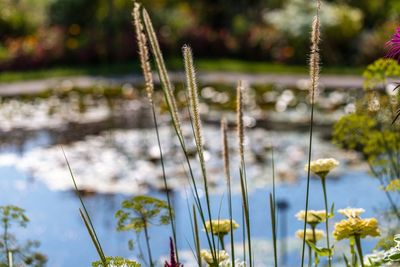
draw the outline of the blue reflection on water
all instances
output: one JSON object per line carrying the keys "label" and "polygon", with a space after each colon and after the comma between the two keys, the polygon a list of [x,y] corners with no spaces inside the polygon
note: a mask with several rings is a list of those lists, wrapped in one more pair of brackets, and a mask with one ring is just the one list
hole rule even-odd
{"label": "blue reflection on water", "polygon": [[[0,205],[11,204],[25,208],[31,221],[27,229],[13,229],[21,239],[33,239],[40,240],[42,244],[40,250],[49,256],[48,266],[56,267],[71,266],[89,266],[92,261],[97,259],[95,251],[78,213],[79,203],[73,192],[61,192],[51,191],[39,182],[12,167],[2,167],[0,171],[2,175],[0,182],[2,193]],[[386,204],[384,193],[380,190],[378,182],[370,177],[364,172],[350,172],[335,180],[328,180],[327,185],[329,201],[335,203],[335,207],[342,208],[349,206],[366,208],[365,217],[376,215],[376,210]],[[131,238],[135,238],[134,234],[128,233],[119,233],[114,230],[116,222],[114,214],[122,201],[129,196],[123,195],[97,195],[84,198],[102,244],[107,255],[118,255],[130,257],[134,254],[127,249],[127,241]],[[298,183],[291,185],[283,184],[277,187],[277,199],[284,199],[290,204],[286,214],[287,222],[286,236],[291,237],[296,231],[304,226],[294,218],[294,214],[304,207],[304,201],[306,183],[304,179],[300,179]],[[250,198],[252,225],[252,235],[260,239],[271,239],[268,197],[270,188],[262,188],[251,193]],[[174,193],[173,199],[177,218],[178,242],[180,249],[190,250],[188,243],[192,241],[192,235],[185,192]],[[168,254],[169,226],[151,228],[150,234],[154,255],[158,257]],[[323,209],[323,195],[319,180],[311,180],[310,209]],[[212,195],[212,212],[217,218],[220,209],[222,217],[227,217],[226,198],[220,195]],[[234,195],[234,217],[239,223],[241,218],[240,195]],[[300,259],[300,251],[290,253],[291,257],[288,263],[297,263]],[[370,251],[377,240],[365,242],[365,251]],[[237,242],[240,241],[241,228],[237,232]],[[162,193],[152,192],[154,196],[163,197]],[[202,245],[207,245],[203,234]],[[339,220],[340,214],[334,219]]]}

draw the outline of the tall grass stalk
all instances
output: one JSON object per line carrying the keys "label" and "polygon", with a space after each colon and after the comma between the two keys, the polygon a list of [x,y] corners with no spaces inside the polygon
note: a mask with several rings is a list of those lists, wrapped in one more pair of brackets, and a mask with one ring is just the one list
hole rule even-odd
{"label": "tall grass stalk", "polygon": [[270,208],[271,223],[272,229],[273,244],[274,258],[274,267],[276,267],[278,266],[277,261],[277,245],[276,226],[276,217],[275,204],[272,193],[271,192],[269,196]]}
{"label": "tall grass stalk", "polygon": [[228,201],[228,205],[230,224],[230,230],[231,250],[231,255],[232,267],[235,267],[235,255],[233,225],[233,220],[232,197],[231,179],[230,170],[229,147],[227,136],[227,124],[225,119],[223,118],[221,121],[222,146],[222,153],[224,165],[224,172],[226,180],[228,197],[227,199]]}
{"label": "tall grass stalk", "polygon": [[181,128],[181,123],[179,118],[177,105],[175,100],[173,87],[169,78],[168,74],[162,54],[159,45],[158,40],[156,35],[149,15],[146,9],[142,8],[142,14],[146,33],[152,49],[158,72],[165,97],[171,116],[176,131],[180,138],[183,138]]}
{"label": "tall grass stalk", "polygon": [[[240,163],[239,171],[240,173],[240,179],[242,198],[243,215],[244,217],[247,240],[247,246],[249,258],[249,267],[253,266],[253,260],[251,238],[251,230],[250,217],[248,195],[248,188],[247,181],[245,164],[244,155],[244,132],[243,109],[243,98],[242,93],[243,89],[242,82],[239,80],[237,88],[237,129]],[[245,251],[244,249],[244,254],[246,254]]]}
{"label": "tall grass stalk", "polygon": [[[320,12],[321,4],[320,0],[317,0],[317,13],[313,20],[312,26],[311,41],[311,47],[309,67],[310,69],[310,79],[311,83],[310,88],[310,97],[311,105],[310,124],[309,141],[308,162],[307,175],[306,198],[305,209],[304,232],[306,233],[307,222],[307,218],[309,199],[310,175],[310,171],[312,152],[313,129],[314,119],[314,108],[316,95],[318,87],[320,67],[319,68],[320,60],[319,50],[320,32]],[[306,241],[306,235],[304,234],[303,238],[302,247],[302,259],[301,266],[304,266],[305,247]],[[331,260],[329,255],[329,266],[331,266]]]}
{"label": "tall grass stalk", "polygon": [[[211,209],[211,205],[209,196],[208,183],[207,173],[204,156],[203,142],[201,121],[199,109],[198,89],[196,79],[195,69],[194,67],[192,50],[189,46],[185,45],[182,49],[185,69],[186,79],[186,84],[188,92],[189,104],[190,110],[191,124],[193,127],[193,132],[195,140],[197,151],[202,173],[204,185],[207,210],[210,221],[212,220]],[[211,234],[213,231],[213,226],[211,222],[210,226]],[[215,249],[215,242],[212,234],[212,241]]]}
{"label": "tall grass stalk", "polygon": [[193,204],[192,208],[193,214],[193,222],[194,232],[195,242],[195,246],[197,257],[197,259],[199,266],[202,266],[202,261],[200,251],[201,249],[200,240],[198,227],[198,223],[195,206]]}
{"label": "tall grass stalk", "polygon": [[[326,238],[327,246],[329,250],[328,261],[330,267],[331,265],[331,254],[330,249],[331,249],[330,245],[329,232],[329,220],[330,214],[328,210],[328,204],[326,186],[326,177],[321,177],[322,188],[323,188],[324,201],[326,216],[325,226],[326,230]],[[314,238],[315,240],[315,237]]]}
{"label": "tall grass stalk", "polygon": [[[146,33],[152,49],[152,53],[155,59],[158,73],[160,79],[168,109],[172,119],[172,123],[177,136],[188,166],[190,179],[194,190],[194,199],[204,229],[206,225],[205,215],[201,204],[198,187],[194,175],[182,133],[176,102],[174,95],[173,90],[162,55],[154,29],[151,20],[147,11],[143,7],[142,14]],[[213,235],[206,232],[207,239],[214,261],[216,261],[215,241]],[[211,212],[208,213],[209,220],[211,220]],[[193,122],[191,122],[192,126],[193,128]]]}
{"label": "tall grass stalk", "polygon": [[276,224],[277,226],[277,219],[276,221],[277,216],[276,195],[275,173],[275,165],[274,152],[274,148],[275,147],[271,146],[272,170],[272,199],[270,199],[270,210],[271,214],[272,232],[273,238],[274,258],[274,266],[277,267],[278,263],[277,252],[277,229]]}
{"label": "tall grass stalk", "polygon": [[100,243],[94,227],[92,221],[84,203],[79,190],[73,173],[69,162],[64,150],[62,146],[61,145],[61,149],[67,165],[71,178],[73,182],[75,191],[80,201],[82,208],[83,206],[83,212],[82,209],[79,209],[82,218],[93,243],[100,258],[103,264],[103,266],[107,266],[106,258],[104,252]]}
{"label": "tall grass stalk", "polygon": [[160,138],[156,113],[154,104],[153,97],[154,86],[152,73],[149,58],[148,45],[146,36],[144,33],[144,29],[142,20],[140,14],[140,4],[134,3],[134,9],[132,15],[133,16],[136,35],[139,51],[139,55],[143,74],[145,81],[145,86],[147,94],[148,99],[151,107],[153,119],[157,140],[158,145],[161,164],[163,181],[167,199],[169,214],[171,222],[171,229],[173,237],[174,247],[177,262],[179,263],[179,259],[178,246],[176,232],[175,216],[172,210],[172,205],[169,188],[167,180],[166,175],[164,160]]}
{"label": "tall grass stalk", "polygon": [[186,189],[185,188],[187,208],[190,220],[190,223],[193,236],[194,250],[192,248],[189,241],[188,240],[188,244],[191,249],[193,254],[196,259],[198,266],[202,266],[202,261],[200,252],[201,248],[199,235],[198,230],[198,225],[196,213],[196,209],[195,205],[192,205],[192,207],[190,207],[188,194],[187,193]]}

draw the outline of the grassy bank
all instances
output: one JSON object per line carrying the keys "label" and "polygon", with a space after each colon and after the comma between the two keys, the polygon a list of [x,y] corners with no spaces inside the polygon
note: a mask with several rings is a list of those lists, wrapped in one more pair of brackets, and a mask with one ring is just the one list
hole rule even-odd
{"label": "grassy bank", "polygon": [[[0,82],[10,82],[37,79],[42,79],[56,77],[63,77],[85,75],[100,75],[104,76],[121,75],[125,75],[134,72],[139,72],[139,67],[138,63],[115,63],[117,64],[103,65],[71,66],[61,66],[45,69],[22,71],[14,71],[0,72]],[[308,74],[308,67],[264,62],[255,62],[232,59],[197,59],[198,71],[225,71],[234,72],[257,73],[274,73],[281,74],[285,73],[300,74]],[[338,67],[327,67],[323,69],[323,74],[357,75],[361,74],[363,68],[359,67]],[[183,70],[182,62],[178,59],[170,59],[166,62],[170,70]]]}

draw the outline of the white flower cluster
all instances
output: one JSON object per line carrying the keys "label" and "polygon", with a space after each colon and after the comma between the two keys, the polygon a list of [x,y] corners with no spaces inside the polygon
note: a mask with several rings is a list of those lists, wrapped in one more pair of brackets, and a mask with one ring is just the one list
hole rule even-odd
{"label": "white flower cluster", "polygon": [[[210,265],[214,264],[214,261],[213,256],[211,252],[207,250],[201,250],[200,253],[201,258],[208,264]],[[226,251],[222,250],[221,250],[217,252],[216,259],[219,263],[221,263],[229,259],[229,255]]]}
{"label": "white flower cluster", "polygon": [[[316,229],[313,233],[313,230],[311,229],[306,229],[306,233],[305,240],[311,242],[316,242],[320,240],[324,237],[325,234],[324,231]],[[304,236],[304,230],[298,230],[297,232],[296,230],[296,235],[299,239],[303,240]]]}
{"label": "white flower cluster", "polygon": [[[205,230],[215,235],[221,235],[219,234],[225,235],[229,233],[231,229],[231,223],[230,219],[217,219],[219,220],[215,220],[207,221],[205,224]],[[232,220],[232,227],[233,229],[237,229],[239,226],[240,225],[235,222],[237,221]]]}
{"label": "white flower cluster", "polygon": [[[336,159],[332,158],[323,158],[325,159],[320,159],[313,161],[311,161],[310,166],[311,173],[312,172],[317,175],[325,175],[335,168],[339,165],[339,163]],[[304,171],[308,171],[308,164],[306,164],[304,169],[306,170]]]}
{"label": "white flower cluster", "polygon": [[361,214],[365,212],[365,210],[361,208],[346,208],[344,209],[339,209],[338,212],[339,213],[347,217],[348,218],[359,218]]}
{"label": "white flower cluster", "polygon": [[[307,223],[312,224],[317,224],[326,221],[327,215],[325,210],[308,210],[307,213]],[[301,221],[305,221],[306,214],[304,210],[301,210],[295,215],[297,219]]]}

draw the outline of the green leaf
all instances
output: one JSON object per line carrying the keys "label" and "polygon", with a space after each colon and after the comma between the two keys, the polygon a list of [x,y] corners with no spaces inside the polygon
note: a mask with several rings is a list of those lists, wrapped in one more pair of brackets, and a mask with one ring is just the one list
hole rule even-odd
{"label": "green leaf", "polygon": [[326,257],[330,255],[333,255],[334,248],[332,245],[332,248],[328,249],[330,248],[317,247],[316,245],[309,241],[306,241],[307,243],[318,256]]}
{"label": "green leaf", "polygon": [[93,262],[92,265],[94,267],[131,267],[140,267],[141,265],[141,264],[134,261],[129,260],[121,257],[106,257],[105,262],[105,263],[98,261]]}
{"label": "green leaf", "polygon": [[329,215],[328,216],[329,218],[333,218],[334,216],[334,203],[332,203],[332,204]]}
{"label": "green leaf", "polygon": [[344,262],[345,260],[346,267],[352,267],[349,262],[345,254],[343,254]]}

